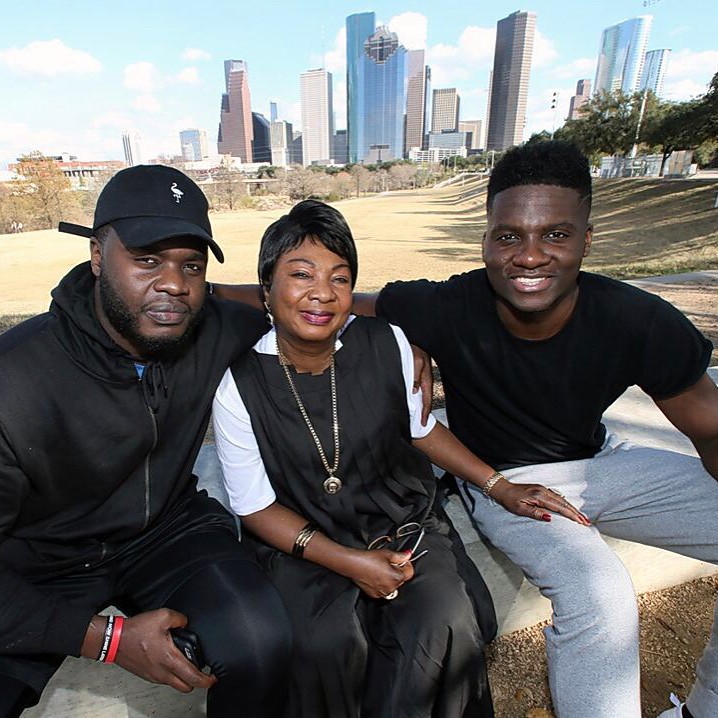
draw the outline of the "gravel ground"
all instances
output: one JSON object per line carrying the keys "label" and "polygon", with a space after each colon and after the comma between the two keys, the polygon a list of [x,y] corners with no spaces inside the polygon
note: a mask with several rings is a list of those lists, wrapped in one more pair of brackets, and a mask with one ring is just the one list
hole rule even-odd
{"label": "gravel ground", "polygon": [[[645,594],[639,597],[641,624],[642,713],[644,718],[653,718],[670,706],[669,693],[674,692],[684,699],[695,679],[694,668],[709,637],[713,616],[713,607],[718,595],[718,575],[664,590]],[[545,623],[498,638],[488,650],[489,672],[497,718],[553,718],[546,674],[545,642],[542,630]],[[714,344],[718,347],[718,286],[708,283],[686,285],[657,285],[647,288],[680,308]],[[718,352],[714,348],[712,365],[718,364]]]}

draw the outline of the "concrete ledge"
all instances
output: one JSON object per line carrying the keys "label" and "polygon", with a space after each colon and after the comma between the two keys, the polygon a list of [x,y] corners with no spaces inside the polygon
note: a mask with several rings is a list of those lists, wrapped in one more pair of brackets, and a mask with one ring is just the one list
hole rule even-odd
{"label": "concrete ledge", "polygon": [[[205,716],[203,692],[184,696],[167,687],[151,685],[115,666],[106,666],[70,657],[52,680],[37,707],[24,713],[23,718],[127,718],[191,716]],[[458,498],[452,497],[447,509],[466,545],[469,554],[479,567],[489,587],[496,606],[500,633],[505,634],[550,618],[550,604],[523,577],[521,571],[500,552],[486,544],[474,529]],[[675,430],[646,395],[636,388],[631,388],[611,406],[604,418],[609,428],[624,437],[636,442],[693,454],[693,448],[689,441]],[[606,538],[630,571],[638,593],[666,587],[718,572],[718,567],[654,548],[610,538]],[[226,504],[226,495],[218,479],[219,466],[213,446],[205,446],[195,467],[202,486]],[[709,371],[715,381],[718,377],[718,367]],[[439,418],[445,420],[443,412],[436,412]]]}

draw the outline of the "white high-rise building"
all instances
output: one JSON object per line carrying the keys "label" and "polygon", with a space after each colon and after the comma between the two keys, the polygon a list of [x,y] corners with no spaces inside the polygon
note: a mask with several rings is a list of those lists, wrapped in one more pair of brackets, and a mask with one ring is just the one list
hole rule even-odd
{"label": "white high-rise building", "polygon": [[315,69],[300,74],[300,81],[303,155],[303,162],[305,166],[313,164],[327,164],[331,162],[333,126],[333,119],[332,74],[324,69]]}
{"label": "white high-rise building", "polygon": [[142,148],[142,137],[138,130],[127,130],[122,134],[122,138],[125,161],[128,166],[132,166],[142,164],[144,160]]}
{"label": "white high-rise building", "polygon": [[643,68],[644,59],[653,19],[649,14],[625,20],[603,30],[594,85],[594,92],[606,91],[613,92],[618,90],[629,94],[638,90]]}
{"label": "white high-rise building", "polygon": [[641,90],[648,89],[658,96],[662,94],[664,80],[671,49],[657,49],[646,52],[644,60],[643,69],[639,89]]}

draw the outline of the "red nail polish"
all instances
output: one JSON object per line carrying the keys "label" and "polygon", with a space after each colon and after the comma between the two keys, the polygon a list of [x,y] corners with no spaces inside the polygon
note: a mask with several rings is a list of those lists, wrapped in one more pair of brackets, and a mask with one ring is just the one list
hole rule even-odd
{"label": "red nail polish", "polygon": [[542,520],[549,522],[552,520],[551,514],[547,513],[544,513],[542,516]]}

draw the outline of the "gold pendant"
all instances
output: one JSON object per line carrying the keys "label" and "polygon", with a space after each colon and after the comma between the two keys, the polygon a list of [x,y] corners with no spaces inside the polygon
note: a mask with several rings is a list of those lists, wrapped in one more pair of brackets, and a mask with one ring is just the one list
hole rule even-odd
{"label": "gold pendant", "polygon": [[343,485],[341,480],[337,477],[333,476],[329,476],[323,483],[324,491],[328,494],[332,495],[338,493],[342,489]]}

